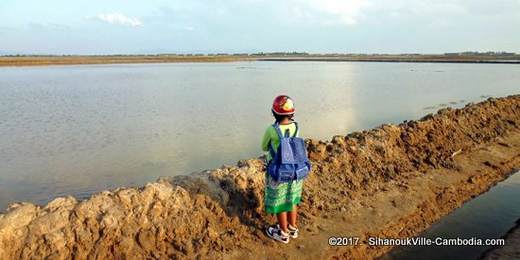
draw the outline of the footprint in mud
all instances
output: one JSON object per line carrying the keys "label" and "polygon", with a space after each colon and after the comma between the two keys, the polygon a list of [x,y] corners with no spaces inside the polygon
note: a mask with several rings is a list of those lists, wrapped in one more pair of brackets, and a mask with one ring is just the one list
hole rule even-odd
{"label": "footprint in mud", "polygon": [[316,223],[311,223],[313,224],[308,225],[305,230],[311,234],[312,236],[317,235],[319,232],[324,230],[322,226],[321,225]]}

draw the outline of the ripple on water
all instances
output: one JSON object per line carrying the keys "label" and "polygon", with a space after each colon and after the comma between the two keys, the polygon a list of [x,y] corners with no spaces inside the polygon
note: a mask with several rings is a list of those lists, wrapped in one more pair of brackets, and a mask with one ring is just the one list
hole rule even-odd
{"label": "ripple on water", "polygon": [[[187,173],[234,163],[239,159],[259,156],[258,140],[272,119],[269,108],[272,97],[281,92],[289,93],[297,101],[298,113],[295,118],[301,123],[304,136],[325,140],[334,135],[370,128],[383,123],[398,123],[411,118],[418,118],[437,109],[439,103],[447,103],[456,99],[481,101],[474,93],[499,96],[517,93],[520,77],[516,67],[479,65],[431,64],[260,62],[239,62],[220,64],[183,64],[37,67],[29,68],[0,68],[0,207],[16,200],[36,202],[54,198],[55,194],[74,194],[83,191],[99,191],[107,184],[117,187],[132,184],[141,185],[160,176]],[[170,166],[138,168],[143,162],[168,160]],[[459,73],[433,73],[436,71],[456,71]]]}

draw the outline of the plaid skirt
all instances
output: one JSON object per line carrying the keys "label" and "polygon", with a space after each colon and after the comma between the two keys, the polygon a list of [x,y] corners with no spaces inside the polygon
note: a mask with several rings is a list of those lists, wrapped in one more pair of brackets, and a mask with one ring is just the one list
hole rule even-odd
{"label": "plaid skirt", "polygon": [[275,214],[292,211],[294,206],[300,204],[303,185],[303,180],[297,180],[290,182],[277,182],[271,178],[271,177],[267,172],[265,175],[266,180],[265,191],[264,199],[265,211],[270,214]]}

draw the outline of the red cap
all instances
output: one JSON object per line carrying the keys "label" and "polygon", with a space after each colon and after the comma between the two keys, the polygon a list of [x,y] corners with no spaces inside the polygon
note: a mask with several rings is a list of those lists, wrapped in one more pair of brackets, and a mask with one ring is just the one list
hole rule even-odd
{"label": "red cap", "polygon": [[285,95],[279,95],[274,99],[272,107],[272,111],[277,114],[280,115],[289,115],[294,114],[295,110],[293,101],[292,100],[289,96]]}

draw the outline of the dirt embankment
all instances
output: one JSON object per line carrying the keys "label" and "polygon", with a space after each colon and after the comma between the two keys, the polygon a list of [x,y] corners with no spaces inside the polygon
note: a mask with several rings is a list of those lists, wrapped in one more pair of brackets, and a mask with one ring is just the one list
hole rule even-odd
{"label": "dirt embankment", "polygon": [[466,55],[442,55],[410,54],[382,55],[362,54],[358,55],[354,54],[336,55],[331,54],[317,55],[319,54],[303,55],[253,54],[227,54],[207,55],[197,54],[191,55],[160,54],[156,55],[93,55],[37,56],[0,56],[0,67],[9,66],[37,66],[60,65],[104,64],[128,64],[151,63],[214,62],[260,61],[310,61],[333,62],[392,62],[447,63],[477,63],[500,64],[520,64],[520,55],[515,54],[505,55],[488,55],[484,54]]}
{"label": "dirt embankment", "polygon": [[253,59],[246,56],[232,56],[228,55],[222,56],[196,56],[192,55],[188,56],[170,55],[112,55],[104,56],[100,55],[88,56],[74,56],[23,56],[19,57],[13,56],[0,56],[0,67],[13,66],[19,67],[22,66],[37,66],[60,65],[76,65],[99,64],[132,64],[155,63],[180,63],[211,62],[225,62],[248,61]]}
{"label": "dirt embankment", "polygon": [[[263,234],[263,226],[275,219],[263,213],[263,163],[257,159],[241,161],[235,166],[227,166],[193,175],[164,178],[140,188],[125,188],[99,193],[80,203],[71,197],[59,198],[42,207],[27,203],[12,204],[5,215],[0,215],[0,256],[4,259],[26,259],[49,257],[48,259],[137,258],[250,258],[281,257],[294,259],[324,257],[355,258],[371,258],[379,256],[392,248],[369,246],[366,242],[369,236],[392,237],[406,237],[418,234],[432,223],[473,197],[485,191],[520,166],[520,94],[469,105],[462,109],[443,109],[418,121],[405,122],[399,125],[384,125],[375,129],[332,138],[330,142],[307,140],[309,154],[315,168],[306,182],[300,212],[300,237],[283,246],[270,240]],[[361,238],[359,244],[354,246],[332,247],[327,243],[329,236],[353,236]]]}

